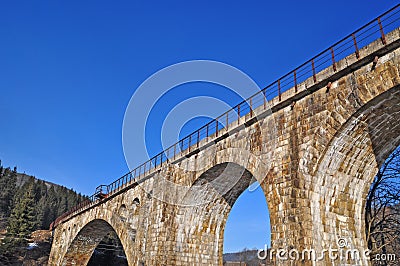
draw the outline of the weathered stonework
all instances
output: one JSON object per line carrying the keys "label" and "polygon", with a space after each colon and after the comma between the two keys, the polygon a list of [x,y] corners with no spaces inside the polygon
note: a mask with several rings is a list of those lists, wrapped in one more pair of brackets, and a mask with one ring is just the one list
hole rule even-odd
{"label": "weathered stonework", "polygon": [[[361,59],[351,55],[337,63],[337,71],[329,68],[317,74],[317,83],[310,79],[299,85],[299,90],[296,94],[293,89],[284,93],[281,101],[275,99],[271,102],[272,112],[259,108],[254,111],[258,119],[243,126],[249,118],[243,117],[236,128],[230,127],[229,134],[204,140],[202,144],[211,143],[197,153],[177,159],[174,163],[155,169],[145,181],[67,220],[56,227],[49,265],[86,265],[95,247],[107,233],[114,230],[119,237],[124,248],[129,265],[222,265],[223,236],[225,224],[232,206],[241,193],[255,180],[260,183],[269,206],[272,248],[296,249],[313,248],[320,252],[325,248],[334,247],[339,239],[344,239],[350,247],[362,250],[366,247],[364,227],[364,206],[369,187],[376,172],[385,159],[400,143],[400,47],[400,29],[387,34],[388,50],[379,40],[360,50]],[[326,256],[324,260],[313,264],[309,261],[295,261],[277,262],[278,265],[334,265],[347,264],[368,265],[367,259],[343,261],[339,259],[333,262]],[[374,56],[380,56],[376,67],[371,67]],[[325,86],[329,80],[332,84],[328,92]],[[285,102],[289,103],[281,108],[273,108]],[[293,108],[289,104],[295,100]]]}

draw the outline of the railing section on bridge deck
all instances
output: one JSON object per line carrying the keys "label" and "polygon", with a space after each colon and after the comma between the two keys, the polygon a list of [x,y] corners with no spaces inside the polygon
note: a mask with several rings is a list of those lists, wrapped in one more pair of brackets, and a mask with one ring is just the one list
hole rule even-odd
{"label": "railing section on bridge deck", "polygon": [[[380,38],[383,46],[387,44],[385,33],[389,32],[397,28],[400,20],[400,4],[394,7],[377,18],[355,31],[290,72],[280,78],[249,98],[208,123],[163,151],[125,175],[108,185],[106,194],[109,197],[126,187],[135,184],[153,170],[161,166],[167,162],[172,162],[181,157],[196,151],[210,138],[218,138],[219,135],[227,132],[229,128],[253,117],[255,108],[267,108],[267,102],[274,98],[282,101],[282,93],[292,88],[297,92],[300,84],[308,79],[312,77],[314,83],[317,83],[317,73],[332,66],[333,71],[337,72],[337,63],[341,60],[350,55],[355,54],[356,58],[360,59],[360,49]],[[85,209],[100,203],[105,198],[100,198],[94,194],[56,219],[52,227]]]}

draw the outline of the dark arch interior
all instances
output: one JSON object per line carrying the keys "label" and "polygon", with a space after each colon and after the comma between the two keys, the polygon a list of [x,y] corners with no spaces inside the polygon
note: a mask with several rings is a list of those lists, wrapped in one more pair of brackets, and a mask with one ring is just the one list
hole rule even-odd
{"label": "dark arch interior", "polygon": [[216,165],[204,172],[195,182],[192,186],[207,186],[207,189],[211,189],[217,194],[223,197],[228,204],[232,207],[241,193],[256,181],[252,174],[244,167],[239,165],[235,163],[223,163]]}
{"label": "dark arch interior", "polygon": [[[377,162],[380,168],[384,162],[389,156],[400,144],[400,85],[398,85],[376,97],[363,107],[359,112],[366,112],[366,117],[362,119],[367,122],[368,128]],[[363,111],[364,108],[368,110]]]}
{"label": "dark arch interior", "polygon": [[106,235],[100,242],[94,250],[90,259],[87,266],[107,266],[114,265],[123,266],[128,265],[127,259],[121,242],[115,232],[116,231],[112,231]]}
{"label": "dark arch interior", "polygon": [[128,265],[122,244],[113,227],[109,223],[104,220],[99,219],[95,219],[84,226],[73,240],[66,253],[63,260],[63,265],[94,265],[98,266],[109,265]]}
{"label": "dark arch interior", "polygon": [[[206,171],[195,181],[194,186],[206,187],[209,194],[211,190],[213,195],[207,198],[211,201],[206,206],[202,205],[198,208],[205,209],[213,209],[213,213],[208,213],[204,215],[205,219],[211,217],[210,219],[217,220],[222,232],[217,236],[218,240],[218,255],[220,259],[220,263],[225,263],[226,261],[239,262],[234,255],[223,255],[225,243],[225,232],[228,218],[232,212],[233,208],[237,209],[242,207],[238,214],[234,209],[235,214],[240,216],[240,212],[247,209],[252,211],[253,217],[244,217],[240,222],[243,226],[237,230],[244,231],[255,224],[251,224],[255,220],[263,219],[266,221],[260,221],[260,227],[264,226],[266,232],[264,238],[263,245],[268,243],[268,234],[270,234],[270,230],[268,230],[269,222],[269,215],[267,201],[264,192],[257,181],[249,170],[242,166],[232,162],[215,165]],[[244,256],[248,258],[247,263],[251,261],[257,265],[263,262],[257,260],[257,252],[247,252]],[[259,197],[251,197],[250,189],[254,190],[258,187],[257,192],[253,192]],[[242,246],[244,248],[264,248],[257,245]],[[242,237],[247,238],[252,235],[242,234]],[[251,212],[242,212],[243,217]],[[199,216],[203,216],[202,211],[198,210]],[[243,194],[245,202],[240,199]],[[260,215],[261,212],[266,212],[266,215]],[[196,198],[196,192],[191,196]],[[223,215],[223,219],[216,218]],[[236,234],[243,233],[236,230]],[[222,198],[224,203],[220,203]]]}

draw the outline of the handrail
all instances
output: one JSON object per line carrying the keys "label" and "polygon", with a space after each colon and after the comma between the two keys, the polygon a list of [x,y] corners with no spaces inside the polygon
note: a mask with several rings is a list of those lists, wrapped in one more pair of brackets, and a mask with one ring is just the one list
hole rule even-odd
{"label": "handrail", "polygon": [[[293,70],[289,72],[229,110],[185,137],[123,176],[108,185],[107,186],[107,195],[110,196],[131,184],[136,183],[148,174],[154,169],[168,161],[173,161],[177,159],[177,155],[186,155],[199,148],[200,142],[211,137],[218,137],[218,133],[222,131],[227,131],[229,126],[236,121],[240,122],[243,117],[250,119],[254,116],[253,110],[262,106],[266,107],[266,102],[276,97],[281,101],[282,94],[293,87],[297,93],[298,85],[305,81],[309,78],[313,77],[313,82],[317,83],[316,73],[331,66],[336,73],[336,68],[337,62],[354,53],[359,60],[360,58],[359,50],[379,37],[384,45],[386,45],[385,29],[398,28],[391,25],[400,20],[400,3],[392,8],[318,54]],[[97,198],[95,193],[56,219],[52,225],[52,229],[65,219],[83,210],[99,203],[104,199]]]}

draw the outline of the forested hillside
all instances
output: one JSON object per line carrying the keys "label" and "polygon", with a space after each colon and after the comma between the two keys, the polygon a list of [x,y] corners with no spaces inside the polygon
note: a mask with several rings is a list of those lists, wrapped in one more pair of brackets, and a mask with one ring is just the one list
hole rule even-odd
{"label": "forested hillside", "polygon": [[81,201],[83,196],[65,187],[46,182],[27,175],[18,173],[16,168],[12,169],[3,167],[0,160],[0,218],[1,220],[0,229],[4,229],[8,228],[9,233],[25,234],[22,229],[25,228],[27,232],[39,229],[48,229],[51,222],[57,217]]}
{"label": "forested hillside", "polygon": [[12,169],[8,168],[2,166],[0,160],[0,238],[1,242],[0,249],[0,263],[4,257],[13,256],[17,249],[27,244],[27,240],[31,237],[31,233],[36,230],[44,229],[48,229],[51,222],[55,220],[60,215],[84,199],[84,196],[78,194],[72,190],[65,187],[50,183],[25,174],[18,173],[16,166]]}

